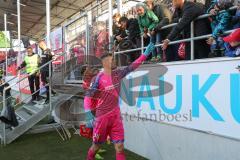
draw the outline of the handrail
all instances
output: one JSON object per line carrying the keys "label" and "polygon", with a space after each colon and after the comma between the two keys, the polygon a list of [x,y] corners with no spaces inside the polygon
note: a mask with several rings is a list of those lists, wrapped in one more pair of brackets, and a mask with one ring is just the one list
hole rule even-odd
{"label": "handrail", "polygon": [[[3,108],[2,112],[3,114],[6,110],[7,105],[6,107],[7,100],[6,102],[6,100],[10,97],[6,97],[6,91],[12,87],[13,86],[19,83],[27,78],[28,78],[28,76],[35,74],[33,73],[32,73],[27,76],[19,80],[15,83],[3,89]],[[52,66],[51,65],[54,60],[55,62],[55,59],[52,59],[52,60],[39,67],[38,70],[41,70],[43,67],[50,66],[48,67],[49,71],[49,76],[53,75],[51,74],[52,70],[51,71]],[[52,87],[51,86],[51,79],[46,85],[50,86],[49,87],[49,102],[50,112],[52,111],[51,96]],[[5,146],[6,141],[5,124],[3,126],[3,142]],[[31,96],[32,95],[38,92],[39,91],[40,91],[40,87],[39,90],[38,90],[31,94],[31,95],[24,99],[25,100],[29,99]],[[62,52],[64,53],[57,55],[58,57],[62,56],[66,54],[66,52]],[[18,102],[15,106],[19,104]]]}
{"label": "handrail", "polygon": [[[30,76],[36,73],[33,73],[29,74],[29,75],[25,77],[21,79],[15,83],[11,85],[10,85],[7,87],[3,89],[6,90],[21,82],[27,78],[28,78],[28,76]],[[45,67],[47,66],[54,61],[56,60],[54,59],[52,59],[52,60],[39,67],[38,70],[40,70]],[[63,54],[56,55],[59,57],[65,55],[66,52],[61,53]]]}
{"label": "handrail", "polygon": [[[187,42],[193,40],[197,40],[206,38],[211,36],[211,34],[207,34],[209,35],[204,35],[196,37],[183,39],[181,40],[173,41],[169,43],[169,45],[174,44],[180,43],[183,42]],[[143,48],[145,49],[146,47],[138,47],[140,48],[131,49],[122,51],[114,52],[114,54],[118,54],[130,52],[138,51],[142,49]],[[177,25],[179,23],[173,23],[168,25],[167,25],[161,28],[161,30],[173,27]],[[205,14],[201,15],[194,20],[194,21],[197,20],[209,17],[212,15],[209,14]],[[229,10],[233,10],[237,8],[237,6],[234,6],[229,9]],[[232,30],[224,32],[224,34],[230,33],[232,33],[230,32],[234,30]],[[158,45],[154,45],[157,47],[162,46],[162,44],[156,44]],[[220,11],[220,13],[222,12],[224,11]]]}
{"label": "handrail", "polygon": [[[13,80],[17,78],[17,76],[13,76],[12,78],[7,81],[6,81],[2,84],[0,86],[2,86],[6,84],[7,83],[8,83]],[[20,70],[22,70],[21,68]]]}
{"label": "handrail", "polygon": [[[13,80],[17,78],[17,76],[12,77],[14,78],[9,79],[9,80],[4,82],[4,83],[0,85],[1,86],[6,85],[4,84],[8,83]],[[21,68],[20,70],[22,70]]]}
{"label": "handrail", "polygon": [[[211,16],[213,16],[207,13],[202,15],[201,15],[197,17],[194,21],[197,20],[206,18]],[[160,29],[163,29],[161,30],[173,27],[177,25],[179,23],[171,23],[171,24],[164,26]],[[230,8],[227,10],[232,10],[237,9],[237,6],[234,6]],[[225,11],[226,10],[223,10],[218,13],[221,13]]]}
{"label": "handrail", "polygon": [[[174,41],[170,42],[169,45],[176,44],[184,42],[188,42],[192,40],[193,38],[193,40],[197,40],[204,39],[211,36],[211,34],[206,34],[208,35],[204,35],[192,38],[188,38]],[[132,49],[121,51],[115,52],[115,54],[119,54],[128,52],[132,52],[141,50],[142,48],[134,48],[136,49]],[[229,30],[223,33],[226,34],[230,33],[234,31],[234,28],[233,30]],[[155,45],[155,47],[159,47],[163,45],[162,43],[160,44]],[[143,47],[143,50],[144,49],[148,48],[147,47]]]}
{"label": "handrail", "polygon": [[6,85],[4,84],[8,83],[13,80],[17,78],[15,75],[13,78],[9,79],[9,80],[4,82],[4,83],[0,85],[1,86]]}

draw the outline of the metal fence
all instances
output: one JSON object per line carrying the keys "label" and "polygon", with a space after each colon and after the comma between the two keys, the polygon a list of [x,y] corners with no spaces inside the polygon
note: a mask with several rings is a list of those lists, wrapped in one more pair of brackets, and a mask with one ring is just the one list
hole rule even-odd
{"label": "metal fence", "polygon": [[[197,20],[207,18],[211,16],[210,14],[205,14],[198,17],[193,21],[191,22],[190,27],[190,31],[191,35],[190,38],[183,39],[170,42],[169,45],[177,44],[179,43],[186,42],[190,42],[191,44],[191,60],[194,60],[194,41],[197,40],[203,39],[207,38],[211,36],[211,34],[199,36],[198,37],[194,37],[194,21]],[[143,46],[143,37],[141,37],[142,44],[140,48],[131,49],[122,51],[114,52],[115,55],[125,53],[130,53],[132,52],[141,50],[143,53],[143,49],[147,48]],[[178,23],[174,23],[167,25],[161,28],[163,30],[169,28],[175,27],[177,24]],[[224,34],[227,34],[232,32],[234,30],[231,30],[224,32]],[[229,9],[230,10],[238,9],[237,8],[237,6],[234,6]],[[163,45],[164,44],[157,44],[156,47],[159,47]],[[222,10],[221,12],[223,12]]]}
{"label": "metal fence", "polygon": [[[25,77],[12,84],[11,84],[3,89],[3,98],[2,102],[0,102],[3,106],[3,108],[1,112],[1,115],[4,115],[7,109],[10,100],[14,98],[15,99],[19,94],[21,97],[21,90],[12,95],[7,97],[6,93],[7,91],[15,86],[19,87],[18,85],[25,80],[27,80],[29,76],[30,76],[36,73],[33,73],[29,74]],[[52,60],[38,68],[39,71],[45,67],[48,67],[49,77],[49,83],[45,84],[45,88],[47,85],[49,88],[49,107],[51,112],[52,110],[52,100],[51,96],[52,92],[52,63],[54,60],[54,59]],[[18,106],[24,107],[22,106],[26,105],[26,102],[30,99],[33,94],[35,94],[40,91],[41,87],[39,90],[37,90],[33,93],[23,98],[20,98],[19,102],[17,102],[13,105],[10,106],[14,108],[15,108]],[[3,124],[3,141],[4,145],[6,141],[6,126],[4,122]],[[64,56],[66,54],[64,51],[63,53],[58,55],[60,58],[60,56]],[[28,85],[22,87],[21,89],[25,89],[25,88],[29,87],[29,83]],[[16,78],[17,77],[15,77],[6,82],[9,82]],[[66,62],[62,62],[63,65],[65,65],[65,63]],[[62,67],[63,69],[66,67]],[[65,73],[65,71],[62,72]],[[64,61],[64,59],[62,60]],[[63,73],[62,75],[64,75]],[[59,78],[61,78],[60,76]]]}

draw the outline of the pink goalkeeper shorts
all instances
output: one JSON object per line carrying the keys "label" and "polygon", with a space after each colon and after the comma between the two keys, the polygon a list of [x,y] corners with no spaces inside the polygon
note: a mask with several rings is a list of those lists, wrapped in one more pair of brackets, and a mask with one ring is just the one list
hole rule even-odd
{"label": "pink goalkeeper shorts", "polygon": [[118,108],[115,110],[108,114],[96,119],[94,123],[93,134],[93,143],[98,144],[102,144],[102,143],[106,142],[108,136],[109,136],[112,143],[123,143],[124,141],[124,130],[121,116],[119,108]]}

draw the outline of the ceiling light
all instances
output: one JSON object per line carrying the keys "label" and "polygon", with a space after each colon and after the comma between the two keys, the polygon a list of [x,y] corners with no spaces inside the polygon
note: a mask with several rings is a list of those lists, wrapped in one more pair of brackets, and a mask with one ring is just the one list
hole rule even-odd
{"label": "ceiling light", "polygon": [[6,23],[13,25],[15,25],[15,23],[7,21],[9,22]]}
{"label": "ceiling light", "polygon": [[[12,4],[15,5],[18,3],[15,1],[13,1]],[[20,3],[20,5],[24,6],[28,6],[26,4]]]}
{"label": "ceiling light", "polygon": [[20,3],[20,5],[25,6],[23,7],[27,6],[27,5]]}
{"label": "ceiling light", "polygon": [[17,17],[19,15],[12,13],[11,14],[12,16],[16,16]]}

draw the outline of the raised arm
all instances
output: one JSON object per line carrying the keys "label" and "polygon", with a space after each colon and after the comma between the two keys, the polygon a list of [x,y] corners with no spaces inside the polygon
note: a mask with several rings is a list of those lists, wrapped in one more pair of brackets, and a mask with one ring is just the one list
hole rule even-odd
{"label": "raised arm", "polygon": [[139,67],[147,58],[150,54],[155,48],[154,44],[151,42],[150,42],[145,51],[142,55],[141,53],[141,56],[132,63],[129,66],[122,69],[119,74],[120,74],[120,78],[124,78],[127,74],[133,71]]}

